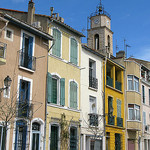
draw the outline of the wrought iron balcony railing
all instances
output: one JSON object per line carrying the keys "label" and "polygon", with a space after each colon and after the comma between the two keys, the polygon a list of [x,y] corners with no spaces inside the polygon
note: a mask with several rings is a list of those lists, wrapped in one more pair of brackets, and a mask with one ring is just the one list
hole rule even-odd
{"label": "wrought iron balcony railing", "polygon": [[98,79],[93,77],[89,76],[89,87],[91,87],[97,89],[98,89]]}
{"label": "wrought iron balcony railing", "polygon": [[115,116],[109,115],[108,116],[108,124],[110,125],[114,125],[115,123]]}
{"label": "wrought iron balcony railing", "polygon": [[115,88],[121,91],[122,89],[121,88],[121,84],[122,86],[121,82],[117,81],[115,81]]}
{"label": "wrought iron balcony railing", "polygon": [[108,85],[112,87],[113,87],[113,79],[109,76],[107,76],[106,83]]}
{"label": "wrought iron balcony railing", "polygon": [[123,118],[117,117],[117,126],[122,127],[123,127]]}
{"label": "wrought iron balcony railing", "polygon": [[17,114],[16,112],[17,117],[22,118],[29,118],[27,119],[32,118],[33,114],[33,104],[29,104],[29,102],[27,101],[23,101],[25,102],[19,102],[18,105],[17,110]]}
{"label": "wrought iron balcony railing", "polygon": [[90,113],[89,116],[89,125],[92,126],[98,126],[98,114],[92,113]]}
{"label": "wrought iron balcony railing", "polygon": [[0,42],[0,58],[5,58],[6,50],[6,46],[8,46],[4,43]]}
{"label": "wrought iron balcony railing", "polygon": [[19,53],[19,66],[24,67],[31,70],[35,71],[36,67],[36,57],[32,56],[30,56],[27,54],[22,51],[24,50],[20,50]]}

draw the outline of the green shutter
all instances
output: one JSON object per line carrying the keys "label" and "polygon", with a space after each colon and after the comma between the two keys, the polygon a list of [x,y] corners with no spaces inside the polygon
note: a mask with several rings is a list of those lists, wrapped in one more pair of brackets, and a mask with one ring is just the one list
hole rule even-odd
{"label": "green shutter", "polygon": [[60,81],[60,105],[65,106],[65,78],[61,78]]}
{"label": "green shutter", "polygon": [[74,95],[72,94],[74,94],[73,89],[73,81],[71,81],[70,84],[70,107],[73,108],[74,106],[73,101],[74,103],[73,99]]}
{"label": "green shutter", "polygon": [[48,71],[47,76],[47,91],[48,103],[51,103],[52,89],[52,77],[50,73]]}
{"label": "green shutter", "polygon": [[78,56],[78,52],[77,48],[78,50],[77,45],[77,41],[75,39],[71,38],[70,42],[71,41],[70,43],[71,47],[70,52],[71,50],[70,55],[70,61],[75,64],[77,65],[78,61],[77,62]]}
{"label": "green shutter", "polygon": [[53,54],[59,57],[61,56],[61,32],[59,30],[55,29],[53,29],[53,38],[55,39],[55,43],[52,50],[52,54]]}
{"label": "green shutter", "polygon": [[77,109],[77,83],[76,83],[73,81],[71,81],[70,84],[70,107],[73,108]]}
{"label": "green shutter", "polygon": [[74,81],[74,108],[77,109],[77,85]]}

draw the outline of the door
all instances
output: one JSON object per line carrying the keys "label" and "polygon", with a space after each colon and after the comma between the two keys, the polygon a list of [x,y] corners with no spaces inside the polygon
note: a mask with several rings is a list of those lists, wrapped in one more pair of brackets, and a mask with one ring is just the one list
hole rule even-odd
{"label": "door", "polygon": [[134,140],[128,140],[128,150],[135,150],[135,144]]}

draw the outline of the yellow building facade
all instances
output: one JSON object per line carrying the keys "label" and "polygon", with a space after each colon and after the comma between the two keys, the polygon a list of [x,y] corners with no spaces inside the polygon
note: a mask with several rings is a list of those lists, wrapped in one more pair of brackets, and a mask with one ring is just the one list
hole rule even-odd
{"label": "yellow building facade", "polygon": [[105,123],[106,123],[105,127],[106,143],[106,150],[125,150],[125,113],[124,109],[125,105],[124,96],[124,67],[123,67],[112,60],[108,58],[104,69],[104,74],[105,72],[104,79],[105,77],[104,81],[105,101]]}
{"label": "yellow building facade", "polygon": [[80,80],[81,46],[81,38],[83,35],[79,32],[64,24],[57,21],[58,20],[53,20],[53,23],[49,27],[49,33],[54,36],[55,41],[51,42],[50,45],[52,48],[49,53],[48,58],[48,64],[47,87],[47,102],[48,100],[47,106],[46,139],[46,150],[57,150],[62,149],[60,150],[73,149],[80,149]]}

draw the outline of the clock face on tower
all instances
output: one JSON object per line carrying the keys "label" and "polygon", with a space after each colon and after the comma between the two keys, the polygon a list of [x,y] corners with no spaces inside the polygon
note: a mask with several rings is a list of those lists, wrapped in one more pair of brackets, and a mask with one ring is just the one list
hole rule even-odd
{"label": "clock face on tower", "polygon": [[96,24],[100,23],[99,22],[99,19],[95,19],[94,22]]}

